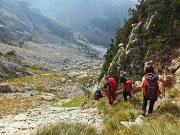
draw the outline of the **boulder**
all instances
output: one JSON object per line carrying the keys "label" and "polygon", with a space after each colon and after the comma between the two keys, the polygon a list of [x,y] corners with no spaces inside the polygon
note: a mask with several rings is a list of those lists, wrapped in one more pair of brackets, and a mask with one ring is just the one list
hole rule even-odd
{"label": "boulder", "polygon": [[26,75],[31,75],[31,73],[30,73],[23,67],[17,63],[6,61],[0,60],[0,71],[1,73],[0,78],[3,80],[10,79],[8,78],[14,77],[18,77]]}
{"label": "boulder", "polygon": [[8,83],[4,83],[0,85],[0,92],[5,93],[9,93],[14,92],[14,87]]}
{"label": "boulder", "polygon": [[65,83],[66,82],[66,78],[62,78],[60,79],[61,83]]}

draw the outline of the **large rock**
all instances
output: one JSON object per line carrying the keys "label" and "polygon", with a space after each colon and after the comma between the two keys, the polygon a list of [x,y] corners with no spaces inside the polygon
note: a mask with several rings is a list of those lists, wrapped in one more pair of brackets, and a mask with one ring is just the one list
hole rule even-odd
{"label": "large rock", "polygon": [[175,80],[176,80],[175,85],[175,89],[179,90],[180,92],[180,57],[173,59],[171,64],[169,68],[170,69],[172,73],[174,73],[176,77]]}
{"label": "large rock", "polygon": [[8,79],[12,77],[18,77],[26,75],[31,75],[25,68],[21,66],[17,63],[11,62],[0,60],[0,69],[1,75],[0,73],[0,78],[4,80]]}
{"label": "large rock", "polygon": [[0,91],[1,93],[5,93],[14,92],[14,87],[8,83],[4,83],[0,85]]}

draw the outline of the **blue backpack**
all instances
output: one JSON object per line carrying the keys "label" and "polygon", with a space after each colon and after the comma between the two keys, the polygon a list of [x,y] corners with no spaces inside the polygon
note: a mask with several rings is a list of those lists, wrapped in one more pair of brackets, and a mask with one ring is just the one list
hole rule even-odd
{"label": "blue backpack", "polygon": [[100,89],[97,89],[96,92],[96,96],[101,96],[101,92]]}

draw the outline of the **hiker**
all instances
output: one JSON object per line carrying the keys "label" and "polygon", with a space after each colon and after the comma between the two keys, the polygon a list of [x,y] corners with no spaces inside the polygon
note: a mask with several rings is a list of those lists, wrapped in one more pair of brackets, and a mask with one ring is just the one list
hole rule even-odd
{"label": "hiker", "polygon": [[101,88],[100,88],[96,90],[96,98],[98,101],[103,97],[103,93]]}
{"label": "hiker", "polygon": [[115,95],[116,85],[116,80],[113,78],[105,77],[105,80],[106,82],[104,87],[106,91],[106,94],[108,98],[109,104],[112,105],[115,99]]}
{"label": "hiker", "polygon": [[150,102],[148,112],[148,114],[151,114],[153,112],[153,108],[156,101],[157,101],[159,94],[160,96],[159,84],[158,86],[159,81],[163,83],[165,83],[167,80],[167,72],[166,70],[162,71],[164,72],[164,77],[163,77],[160,75],[156,75],[154,69],[153,65],[151,64],[147,64],[145,67],[145,74],[142,79],[141,85],[135,86],[135,88],[142,88],[143,92],[143,100],[142,111],[142,115],[145,116],[146,112],[147,103],[148,99]]}
{"label": "hiker", "polygon": [[122,88],[121,93],[123,93],[123,94],[124,101],[128,101],[127,100],[128,95],[131,99],[132,98],[132,94],[131,93],[133,89],[133,85],[132,81],[128,78],[124,77],[126,76],[121,76],[123,77],[120,77],[120,81]]}

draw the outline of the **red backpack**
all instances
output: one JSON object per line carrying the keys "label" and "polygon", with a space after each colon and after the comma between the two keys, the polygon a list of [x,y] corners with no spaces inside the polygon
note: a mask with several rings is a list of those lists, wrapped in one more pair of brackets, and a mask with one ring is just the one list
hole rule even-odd
{"label": "red backpack", "polygon": [[132,91],[132,81],[131,80],[127,80],[125,84],[126,84],[126,86],[125,91],[128,92]]}
{"label": "red backpack", "polygon": [[110,90],[114,90],[112,91],[116,90],[117,86],[116,80],[113,78],[109,78],[110,86]]}
{"label": "red backpack", "polygon": [[147,74],[144,76],[143,87],[143,95],[148,99],[153,99],[157,98],[160,94],[159,86],[158,81],[158,76],[153,74]]}

